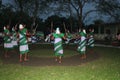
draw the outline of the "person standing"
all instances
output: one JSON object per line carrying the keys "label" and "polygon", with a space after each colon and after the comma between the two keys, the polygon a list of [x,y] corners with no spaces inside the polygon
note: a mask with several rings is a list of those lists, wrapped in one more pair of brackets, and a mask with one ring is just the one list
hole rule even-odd
{"label": "person standing", "polygon": [[4,57],[7,58],[9,57],[9,49],[10,51],[13,47],[12,42],[11,34],[9,30],[10,26],[9,28],[9,25],[5,26],[4,27],[4,48],[5,50]]}
{"label": "person standing", "polygon": [[23,60],[22,59],[24,54],[24,61],[28,61],[28,51],[29,53],[28,42],[27,37],[28,33],[26,28],[24,28],[24,27],[21,23],[19,26],[18,36],[19,34],[19,44],[20,56],[19,55],[20,60],[18,61],[22,62]]}
{"label": "person standing", "polygon": [[68,44],[72,38],[72,35],[69,30],[68,30],[66,34],[67,38],[67,41],[64,43]]}
{"label": "person standing", "polygon": [[90,53],[93,53],[94,41],[94,29],[89,29],[88,40],[88,46],[90,49]]}
{"label": "person standing", "polygon": [[17,35],[18,34],[16,30],[18,29],[15,27],[13,27],[12,30],[12,43],[14,48],[18,46]]}
{"label": "person standing", "polygon": [[62,62],[63,50],[62,42],[62,38],[65,39],[64,34],[60,32],[59,28],[56,28],[56,29],[55,33],[51,34],[53,35],[52,39],[54,39],[54,47],[55,57],[55,61],[58,61],[60,64]]}
{"label": "person standing", "polygon": [[94,30],[93,29],[89,29],[88,40],[88,47],[93,48],[94,46]]}
{"label": "person standing", "polygon": [[84,28],[83,31],[79,32],[80,37],[80,41],[78,47],[78,51],[81,55],[81,59],[86,59],[86,32]]}

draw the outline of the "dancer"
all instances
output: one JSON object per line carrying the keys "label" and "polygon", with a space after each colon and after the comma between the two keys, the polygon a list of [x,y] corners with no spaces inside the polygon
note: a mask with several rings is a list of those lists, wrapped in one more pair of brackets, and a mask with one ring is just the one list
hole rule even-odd
{"label": "dancer", "polygon": [[48,34],[45,39],[45,42],[50,42],[50,38],[51,34]]}
{"label": "dancer", "polygon": [[51,36],[53,35],[54,32],[55,34],[55,30],[51,30],[51,33],[46,36],[45,41],[46,42],[55,43],[51,40]]}
{"label": "dancer", "polygon": [[28,33],[26,28],[24,28],[24,27],[21,23],[19,26],[19,30],[20,29],[18,33],[19,33],[19,44],[20,56],[19,55],[20,59],[19,61],[22,62],[23,60],[22,59],[24,54],[24,61],[28,61],[28,51],[29,53],[28,42],[27,37]]}
{"label": "dancer", "polygon": [[80,37],[79,33],[81,32],[81,29],[79,29],[79,30],[75,36],[74,40],[75,38],[74,43],[77,44],[80,42],[80,38],[79,35]]}
{"label": "dancer", "polygon": [[66,34],[67,38],[67,41],[64,43],[68,44],[72,38],[72,35],[69,31],[69,29]]}
{"label": "dancer", "polygon": [[93,37],[94,33],[94,29],[89,29],[88,40],[88,46],[90,49],[90,53],[93,53],[94,41],[94,35]]}
{"label": "dancer", "polygon": [[86,32],[84,28],[83,31],[79,32],[80,38],[79,46],[78,47],[78,51],[81,55],[81,59],[86,59]]}
{"label": "dancer", "polygon": [[17,30],[16,26],[12,28],[12,43],[14,48],[18,46],[17,35],[18,34],[16,30]]}
{"label": "dancer", "polygon": [[53,38],[54,40],[54,47],[55,57],[55,61],[58,61],[60,64],[62,62],[63,50],[62,42],[62,38],[65,39],[64,34],[60,32],[59,28],[56,28],[56,32],[54,33],[53,34],[52,40]]}
{"label": "dancer", "polygon": [[4,46],[5,52],[4,57],[6,58],[10,57],[9,54],[9,49],[10,51],[13,47],[12,43],[11,34],[9,30],[9,25],[5,26],[7,27],[4,26]]}

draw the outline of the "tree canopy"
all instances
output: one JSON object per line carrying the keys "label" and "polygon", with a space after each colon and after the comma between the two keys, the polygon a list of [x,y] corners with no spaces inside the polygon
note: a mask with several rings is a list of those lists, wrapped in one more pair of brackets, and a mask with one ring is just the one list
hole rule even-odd
{"label": "tree canopy", "polygon": [[[66,28],[70,30],[71,31],[75,29],[79,29],[84,27],[85,21],[90,15],[90,13],[95,12],[99,12],[100,14],[98,15],[105,14],[103,15],[108,15],[114,20],[112,21],[119,22],[120,20],[120,1],[118,0],[55,0],[57,1],[53,0],[13,0],[12,4],[2,4],[2,1],[0,0],[0,19],[3,21],[0,21],[0,26],[2,27],[7,24],[13,26],[19,23],[25,23],[29,26],[27,27],[32,30],[38,23],[40,27],[37,29],[41,30],[45,30],[47,26],[48,28],[51,26],[51,22],[53,22],[54,26],[61,26],[63,27],[63,23],[65,24]],[[90,5],[93,7],[92,9],[88,7],[86,11],[85,8],[89,5]],[[61,29],[65,30],[63,28]],[[40,16],[43,15],[42,17]],[[45,18],[46,16],[46,20]],[[44,19],[41,19],[42,18]]]}

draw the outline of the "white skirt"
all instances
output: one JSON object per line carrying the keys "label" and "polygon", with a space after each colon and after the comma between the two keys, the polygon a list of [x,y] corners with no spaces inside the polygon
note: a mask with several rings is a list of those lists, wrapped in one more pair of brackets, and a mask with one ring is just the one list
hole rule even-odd
{"label": "white skirt", "polygon": [[21,53],[22,52],[27,51],[29,50],[28,45],[20,45],[19,49]]}
{"label": "white skirt", "polygon": [[[56,44],[61,41],[63,40],[60,38],[55,38],[54,44]],[[58,45],[54,48],[54,52],[55,51],[60,47],[62,46],[62,43]],[[63,48],[59,49],[58,53],[61,54],[63,54]]]}
{"label": "white skirt", "polygon": [[4,43],[4,48],[13,48],[13,44],[11,43]]}
{"label": "white skirt", "polygon": [[17,46],[18,45],[17,41],[12,41],[13,46]]}

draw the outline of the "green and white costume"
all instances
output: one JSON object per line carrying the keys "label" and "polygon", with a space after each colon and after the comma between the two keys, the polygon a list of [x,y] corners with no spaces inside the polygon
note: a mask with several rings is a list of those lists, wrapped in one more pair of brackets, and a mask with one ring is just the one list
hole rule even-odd
{"label": "green and white costume", "polygon": [[79,34],[81,37],[78,48],[78,52],[82,54],[85,54],[86,48],[86,33],[82,32],[79,32]]}
{"label": "green and white costume", "polygon": [[13,48],[12,41],[10,34],[10,31],[8,29],[4,29],[4,35],[5,33],[4,38],[4,48],[8,50],[8,49],[12,49]]}
{"label": "green and white costume", "polygon": [[28,43],[27,44],[27,39],[26,35],[27,29],[23,28],[25,29],[19,30],[19,44],[20,48],[19,46],[20,54],[24,54],[28,52],[29,52]]}
{"label": "green and white costume", "polygon": [[46,37],[45,42],[50,42],[50,38],[51,34],[48,34]]}
{"label": "green and white costume", "polygon": [[12,35],[13,33],[12,37],[12,41],[13,47],[17,47],[18,46],[17,39],[17,34],[15,30],[13,28],[12,30]]}
{"label": "green and white costume", "polygon": [[62,33],[59,34],[53,33],[54,41],[54,46],[55,56],[63,56],[63,52],[62,41],[62,37],[65,35]]}
{"label": "green and white costume", "polygon": [[94,48],[94,43],[93,32],[90,32],[89,35],[88,43],[88,47],[92,48],[93,46]]}
{"label": "green and white costume", "polygon": [[67,39],[66,44],[68,44],[72,38],[72,35],[69,31],[67,34]]}

